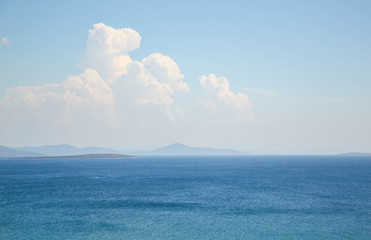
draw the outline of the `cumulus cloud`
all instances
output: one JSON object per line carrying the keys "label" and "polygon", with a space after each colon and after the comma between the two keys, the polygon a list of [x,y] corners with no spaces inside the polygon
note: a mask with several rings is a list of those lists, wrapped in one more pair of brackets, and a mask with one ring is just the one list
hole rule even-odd
{"label": "cumulus cloud", "polygon": [[246,95],[241,93],[235,93],[230,90],[230,85],[228,79],[224,77],[217,77],[213,74],[209,74],[208,76],[202,75],[199,80],[201,85],[204,90],[205,94],[205,98],[202,102],[205,106],[215,111],[222,109],[224,113],[230,112],[236,116],[239,121],[244,121],[248,120],[251,116],[250,108],[253,106]]}
{"label": "cumulus cloud", "polygon": [[77,76],[69,76],[66,80],[59,84],[48,84],[40,86],[20,86],[8,89],[8,93],[2,103],[2,110],[5,111],[5,108],[8,108],[8,113],[14,113],[16,117],[27,118],[31,112],[42,117],[48,117],[55,124],[72,124],[81,113],[87,114],[88,116],[101,119],[110,124],[115,124],[115,118],[114,99],[112,91],[110,87],[99,75],[95,70],[90,69],[86,69],[85,72]]}
{"label": "cumulus cloud", "polygon": [[[192,136],[191,130],[195,127],[203,125],[210,115],[203,115],[206,111],[199,105],[195,99],[188,99],[191,107],[187,111],[177,104],[177,96],[191,91],[188,84],[184,82],[184,77],[175,61],[169,57],[159,53],[154,53],[140,60],[131,59],[130,53],[140,47],[141,37],[139,33],[129,28],[116,29],[99,22],[89,31],[85,49],[80,56],[78,65],[82,70],[82,74],[67,77],[65,81],[57,84],[49,84],[37,86],[19,86],[7,90],[7,94],[0,102],[0,131],[3,136],[13,137],[14,129],[20,128],[28,130],[31,141],[33,137],[41,131],[48,132],[57,131],[61,139],[65,139],[66,131],[77,138],[86,139],[86,134],[94,136],[96,132],[100,132],[100,136],[116,136],[115,141],[124,138],[127,144],[132,144],[130,137],[140,135],[152,142],[165,135],[169,138],[184,134],[184,128]],[[245,94],[231,92],[228,79],[211,74],[200,78],[200,82],[205,94],[202,102],[214,115],[210,118],[215,122],[222,122],[224,116],[244,122],[251,116],[250,109],[252,105]],[[214,128],[210,126],[207,135],[213,132]],[[142,142],[141,138],[137,137],[137,141]]]}
{"label": "cumulus cloud", "polygon": [[176,91],[183,91],[188,92],[189,88],[187,84],[183,82],[184,75],[180,72],[179,68],[175,62],[169,57],[163,55],[159,53],[155,53],[143,59],[142,63],[144,67],[148,69],[152,76],[158,79],[160,79],[164,82],[168,84]]}
{"label": "cumulus cloud", "polygon": [[[54,124],[65,125],[75,124],[77,122],[82,123],[83,115],[90,116],[85,119],[97,119],[111,126],[117,126],[123,123],[132,125],[145,116],[147,121],[149,116],[159,122],[163,118],[173,121],[184,116],[180,107],[175,105],[174,96],[180,93],[189,92],[189,86],[182,81],[184,77],[176,63],[170,57],[157,53],[152,54],[140,61],[132,60],[129,53],[140,47],[141,36],[134,30],[128,28],[116,29],[98,22],[89,32],[86,48],[80,58],[79,66],[85,70],[81,75],[70,76],[63,82],[59,84],[49,84],[38,86],[21,86],[9,89],[5,98],[0,101],[1,121],[6,114],[10,123],[11,116],[21,119],[29,119],[36,115],[47,116],[48,121]],[[122,123],[118,121],[123,119]]]}
{"label": "cumulus cloud", "polygon": [[11,44],[10,39],[9,41],[8,37],[3,37],[2,39],[1,37],[1,42],[3,45],[10,46]]}
{"label": "cumulus cloud", "polygon": [[79,66],[83,68],[89,67],[98,71],[103,78],[110,82],[111,82],[126,73],[126,65],[132,61],[128,53],[137,49],[140,47],[141,37],[139,33],[129,28],[116,29],[101,23],[93,24],[93,29],[89,31],[88,38],[85,51],[80,58]]}
{"label": "cumulus cloud", "polygon": [[79,67],[88,67],[97,70],[102,77],[110,84],[116,97],[116,104],[120,115],[128,116],[127,110],[132,108],[131,104],[141,107],[152,106],[163,106],[160,116],[170,116],[168,113],[176,110],[177,106],[174,106],[174,96],[180,93],[189,91],[188,85],[183,81],[184,77],[176,63],[170,57],[157,53],[152,54],[140,61],[132,60],[128,53],[139,48],[141,39],[140,34],[133,30],[128,28],[117,29],[107,26],[102,23],[97,23],[89,33],[86,48],[80,59]]}
{"label": "cumulus cloud", "polygon": [[113,85],[122,86],[119,91],[128,91],[128,94],[135,95],[133,101],[135,103],[141,105],[162,105],[171,106],[174,102],[172,95],[183,92],[188,92],[189,88],[187,84],[182,81],[184,77],[181,73],[176,63],[170,58],[159,53],[156,53],[144,58],[141,62],[133,61],[127,65],[127,73]]}
{"label": "cumulus cloud", "polygon": [[130,101],[139,105],[164,105],[171,106],[174,102],[171,96],[174,92],[174,91],[170,84],[166,82],[160,81],[156,77],[152,75],[150,71],[142,62],[135,61],[130,63],[128,67],[128,73],[113,86],[119,86],[116,88],[120,91],[127,91],[127,94],[132,95],[132,100]]}
{"label": "cumulus cloud", "polygon": [[126,119],[142,119],[145,115],[148,123],[148,116],[152,120],[159,122],[164,118],[173,122],[177,119],[183,118],[182,110],[175,102],[174,97],[181,93],[188,92],[189,88],[187,84],[183,82],[183,76],[175,62],[170,58],[158,53],[154,53],[140,61],[132,61],[127,66],[127,72],[110,84],[116,97],[117,111]]}

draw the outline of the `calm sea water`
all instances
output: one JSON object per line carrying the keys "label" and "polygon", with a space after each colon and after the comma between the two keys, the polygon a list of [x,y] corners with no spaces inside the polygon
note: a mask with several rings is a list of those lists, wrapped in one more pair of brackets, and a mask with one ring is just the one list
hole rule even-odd
{"label": "calm sea water", "polygon": [[371,157],[271,156],[249,156],[247,157],[150,157],[120,160],[0,160],[0,239],[192,239],[371,239]]}

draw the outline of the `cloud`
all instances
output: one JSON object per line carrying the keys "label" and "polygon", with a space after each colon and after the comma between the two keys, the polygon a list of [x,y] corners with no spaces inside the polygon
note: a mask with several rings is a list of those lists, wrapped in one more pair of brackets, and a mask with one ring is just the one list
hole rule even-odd
{"label": "cloud", "polygon": [[[139,33],[129,28],[115,29],[102,23],[94,24],[88,35],[85,49],[79,57],[78,65],[83,72],[79,75],[68,76],[62,83],[36,86],[20,86],[8,89],[5,97],[0,100],[0,131],[2,136],[15,139],[17,145],[19,140],[13,133],[21,131],[27,133],[28,140],[40,139],[40,144],[45,143],[45,138],[61,143],[62,139],[73,144],[75,140],[79,139],[91,142],[97,138],[103,138],[107,141],[124,143],[129,145],[136,144],[146,144],[157,142],[161,139],[172,139],[177,136],[199,134],[207,136],[214,131],[215,127],[206,123],[213,122],[224,124],[226,131],[238,125],[227,125],[232,121],[246,122],[251,116],[250,110],[252,106],[246,95],[230,91],[229,81],[223,77],[217,77],[212,74],[200,77],[200,82],[205,94],[201,107],[197,102],[197,98],[188,98],[184,109],[177,101],[177,97],[190,91],[190,87],[184,81],[184,77],[175,61],[168,56],[158,53],[153,53],[142,59],[136,60],[131,58],[130,53],[140,47],[141,37]],[[201,125],[206,126],[203,134],[200,129]],[[204,107],[210,110],[205,111]]]}
{"label": "cloud", "polygon": [[181,73],[176,63],[170,58],[159,53],[155,53],[143,59],[141,62],[133,61],[127,65],[127,74],[123,75],[123,77],[115,81],[114,86],[123,86],[119,88],[120,92],[126,91],[130,95],[135,95],[133,101],[134,103],[145,106],[146,105],[160,105],[171,106],[174,102],[172,96],[178,93],[184,92],[188,92],[189,88],[187,84],[182,81],[184,77]]}
{"label": "cloud", "polygon": [[179,68],[175,62],[169,57],[163,55],[159,53],[155,53],[143,59],[142,63],[149,71],[154,78],[160,79],[164,82],[168,84],[176,91],[180,91],[189,92],[189,86],[185,83],[183,81],[184,76],[180,72]]}
{"label": "cloud", "polygon": [[80,57],[80,61],[78,65],[82,68],[91,68],[97,70],[103,78],[107,80],[107,82],[111,82],[126,73],[126,67],[132,60],[128,54],[128,53],[137,49],[140,47],[141,37],[139,33],[129,28],[114,29],[102,23],[93,24],[93,29],[89,30],[88,39],[86,45],[86,49]]}
{"label": "cloud", "polygon": [[102,52],[110,54],[126,54],[130,52],[139,48],[140,46],[141,37],[139,33],[129,28],[115,29],[106,25],[102,23],[98,23],[93,25],[93,29],[89,31],[89,36],[87,42],[87,47],[88,51],[92,49],[96,53]]}
{"label": "cloud", "polygon": [[132,60],[129,53],[140,47],[141,37],[139,33],[129,28],[115,29],[98,22],[89,32],[86,49],[80,58],[79,66],[83,68],[91,68],[96,70],[106,81],[111,87],[116,97],[116,105],[120,115],[128,117],[128,113],[134,106],[141,107],[140,111],[146,111],[143,107],[156,106],[162,106],[160,116],[170,116],[168,113],[176,110],[177,106],[174,106],[174,96],[180,93],[189,91],[188,85],[183,81],[184,77],[181,73],[178,66],[171,58],[160,53],[151,54],[140,61]]}
{"label": "cloud", "polygon": [[248,120],[251,116],[250,110],[253,106],[246,95],[241,93],[235,93],[230,90],[230,85],[228,79],[224,77],[217,77],[213,74],[210,74],[207,76],[204,75],[200,77],[199,81],[205,93],[205,98],[202,102],[205,106],[215,111],[218,110],[223,110],[224,114],[230,112],[235,115],[239,121],[244,121]]}
{"label": "cloud", "polygon": [[60,84],[49,84],[37,86],[20,86],[8,89],[8,93],[4,99],[0,101],[0,111],[1,119],[11,124],[11,118],[17,118],[21,121],[43,117],[52,125],[83,125],[85,121],[98,121],[108,126],[119,126],[123,124],[132,127],[144,116],[143,126],[154,124],[148,121],[149,117],[158,122],[167,120],[172,122],[184,117],[182,109],[175,104],[174,95],[190,91],[188,85],[183,81],[184,77],[176,63],[169,57],[159,53],[152,54],[139,61],[132,60],[128,54],[140,46],[141,36],[135,31],[129,28],[115,29],[101,23],[95,24],[89,32],[86,48],[80,58],[79,66],[83,69],[83,73],[75,76],[70,76]]}
{"label": "cloud", "polygon": [[95,70],[87,69],[83,73],[77,76],[69,76],[66,80],[59,84],[48,84],[40,86],[21,86],[8,89],[8,93],[4,101],[2,101],[2,106],[8,108],[8,112],[14,112],[17,117],[28,118],[30,114],[48,118],[54,125],[63,124],[70,124],[74,123],[76,119],[81,118],[82,113],[90,117],[97,118],[108,124],[116,124],[114,97],[110,87],[99,75]]}
{"label": "cloud", "polygon": [[9,41],[8,37],[3,37],[2,39],[1,37],[1,42],[3,45],[10,46],[11,44],[10,39]]}
{"label": "cloud", "polygon": [[151,74],[148,68],[141,62],[136,61],[129,64],[128,69],[128,74],[121,80],[127,82],[133,87],[128,87],[122,88],[123,91],[128,90],[136,90],[134,91],[130,91],[130,94],[135,94],[132,101],[137,104],[142,105],[166,105],[171,106],[174,102],[171,96],[174,92],[173,88],[168,83],[161,81]]}
{"label": "cloud", "polygon": [[258,88],[244,88],[244,90],[246,90],[250,92],[256,93],[268,96],[275,96],[279,94],[276,92],[266,90]]}

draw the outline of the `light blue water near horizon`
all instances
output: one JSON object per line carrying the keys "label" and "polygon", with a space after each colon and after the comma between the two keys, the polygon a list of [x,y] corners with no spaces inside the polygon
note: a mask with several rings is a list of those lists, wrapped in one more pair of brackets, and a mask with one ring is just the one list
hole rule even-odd
{"label": "light blue water near horizon", "polygon": [[0,160],[0,239],[181,239],[371,239],[371,157],[359,156],[221,156],[219,157],[147,157],[118,160],[111,159],[6,160]]}

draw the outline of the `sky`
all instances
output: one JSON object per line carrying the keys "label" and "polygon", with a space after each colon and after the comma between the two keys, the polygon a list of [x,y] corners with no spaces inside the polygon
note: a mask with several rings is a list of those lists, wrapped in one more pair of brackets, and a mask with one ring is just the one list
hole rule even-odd
{"label": "sky", "polygon": [[0,1],[0,145],[11,147],[68,144],[79,146],[102,146],[128,151],[149,149],[175,143],[201,147],[232,148],[248,153],[263,154],[327,154],[347,152],[371,152],[371,1],[363,1],[150,1]]}

